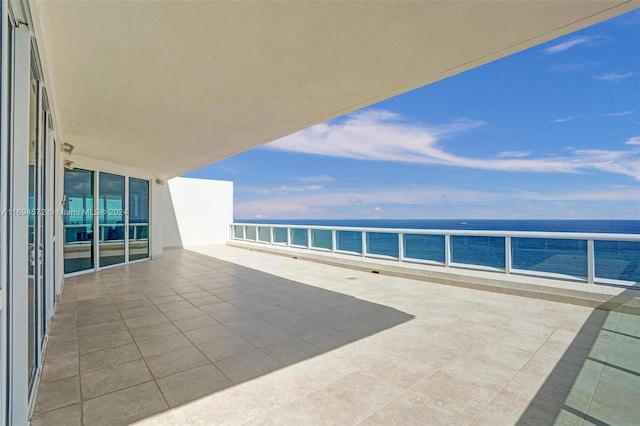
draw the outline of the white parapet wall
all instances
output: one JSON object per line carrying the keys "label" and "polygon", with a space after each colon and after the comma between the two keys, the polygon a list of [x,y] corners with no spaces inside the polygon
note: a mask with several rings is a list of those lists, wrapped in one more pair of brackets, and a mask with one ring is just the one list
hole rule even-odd
{"label": "white parapet wall", "polygon": [[229,225],[233,220],[233,182],[227,181],[178,177],[169,180],[165,186],[166,190],[164,201],[164,248],[182,247],[207,244],[221,244],[227,242],[229,235]]}

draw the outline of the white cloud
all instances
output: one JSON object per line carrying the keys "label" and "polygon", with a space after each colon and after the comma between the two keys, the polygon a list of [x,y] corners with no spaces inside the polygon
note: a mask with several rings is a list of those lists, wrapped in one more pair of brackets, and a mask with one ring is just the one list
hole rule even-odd
{"label": "white cloud", "polygon": [[630,72],[618,73],[614,72],[610,72],[602,75],[592,76],[596,79],[607,81],[617,81],[625,79],[634,75],[634,73]]}
{"label": "white cloud", "polygon": [[575,63],[570,63],[558,64],[554,65],[549,68],[552,71],[559,72],[574,71],[578,71],[584,68],[586,66],[585,65],[581,63],[577,63],[573,62]]}
{"label": "white cloud", "polygon": [[[330,190],[313,193],[277,194],[245,200],[239,200],[233,205],[237,217],[255,217],[258,211],[262,217],[285,218],[291,217],[306,218],[320,217],[357,218],[375,217],[383,212],[389,215],[389,211],[397,211],[391,206],[402,206],[403,211],[415,211],[418,218],[426,218],[429,213],[438,215],[437,211],[448,211],[451,215],[450,206],[467,207],[473,217],[479,217],[477,212],[488,209],[496,210],[496,214],[486,214],[494,217],[514,203],[529,203],[537,208],[553,208],[552,203],[604,203],[630,204],[631,215],[640,213],[640,205],[629,200],[637,200],[640,188],[632,185],[603,185],[582,190],[575,190],[540,192],[519,190],[513,191],[471,190],[446,187],[394,187]],[[351,197],[368,201],[361,203],[351,203]],[[559,211],[551,209],[550,214],[559,217]]]}
{"label": "white cloud", "polygon": [[596,67],[602,65],[602,62],[590,61],[584,62],[574,62],[562,63],[554,65],[549,68],[550,71],[559,72],[564,72],[579,71],[584,69]]}
{"label": "white cloud", "polygon": [[626,145],[640,145],[640,136],[635,136],[627,139],[625,142]]}
{"label": "white cloud", "polygon": [[530,151],[503,151],[497,154],[497,158],[521,158],[526,157],[530,155]]}
{"label": "white cloud", "polygon": [[573,120],[577,117],[573,116],[571,116],[567,117],[559,118],[551,120],[552,122],[557,123],[568,122]]}
{"label": "white cloud", "polygon": [[373,210],[374,212],[379,214],[384,212],[382,208],[379,206],[375,206]]}
{"label": "white cloud", "polygon": [[554,123],[559,123],[572,121],[576,119],[583,119],[587,118],[589,119],[598,118],[617,117],[621,117],[631,115],[636,112],[632,110],[627,110],[625,111],[621,111],[608,113],[591,115],[575,116],[570,116],[557,118],[550,121]]}
{"label": "white cloud", "polygon": [[362,204],[363,202],[364,201],[360,198],[353,196],[352,195],[349,199],[349,202],[352,204]]}
{"label": "white cloud", "polygon": [[587,44],[590,44],[599,37],[595,37],[584,36],[582,37],[578,37],[549,47],[544,50],[545,54],[549,55],[565,51],[576,46]]}
{"label": "white cloud", "polygon": [[283,185],[281,186],[280,186],[279,190],[283,192],[298,192],[317,191],[323,189],[323,185],[313,185],[295,186],[291,186]]}
{"label": "white cloud", "polygon": [[324,175],[319,175],[317,176],[306,176],[298,177],[294,179],[296,183],[303,184],[321,184],[330,183],[335,180],[333,177]]}
{"label": "white cloud", "polygon": [[635,111],[629,110],[625,111],[608,113],[603,116],[607,117],[618,117],[631,115],[635,113]]}
{"label": "white cloud", "polygon": [[367,111],[349,115],[341,121],[320,124],[280,139],[264,146],[269,149],[355,159],[441,165],[487,170],[525,172],[577,173],[592,169],[631,176],[640,180],[640,151],[635,150],[619,151],[598,150],[597,155],[593,155],[593,150],[571,150],[568,155],[533,158],[501,158],[497,155],[492,158],[474,158],[461,156],[449,153],[439,146],[439,139],[486,125],[481,121],[465,119],[435,126],[408,122],[396,114],[384,111]]}
{"label": "white cloud", "polygon": [[432,126],[417,125],[406,122],[399,115],[385,111],[371,110],[349,115],[343,122],[333,123],[322,123],[265,145],[266,148],[281,150],[355,159],[423,163],[446,163],[448,155],[435,147],[438,138],[447,136],[485,125],[482,121],[464,119],[442,125]]}

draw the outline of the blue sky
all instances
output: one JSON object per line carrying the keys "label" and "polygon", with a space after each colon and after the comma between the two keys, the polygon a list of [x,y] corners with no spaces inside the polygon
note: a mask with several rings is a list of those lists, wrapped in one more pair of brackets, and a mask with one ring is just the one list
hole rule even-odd
{"label": "blue sky", "polygon": [[360,110],[186,174],[184,176],[235,181],[235,218],[305,219],[378,218],[444,219],[451,218],[506,219],[640,219],[640,9],[627,14]]}

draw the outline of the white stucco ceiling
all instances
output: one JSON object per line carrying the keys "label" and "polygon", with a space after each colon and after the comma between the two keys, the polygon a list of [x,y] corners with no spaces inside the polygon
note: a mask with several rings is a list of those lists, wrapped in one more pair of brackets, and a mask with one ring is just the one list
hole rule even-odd
{"label": "white stucco ceiling", "polygon": [[31,1],[30,6],[60,138],[76,146],[74,154],[148,170],[160,177],[169,178],[273,140],[309,126],[518,51],[640,6],[638,1],[513,1],[340,2],[78,1]]}

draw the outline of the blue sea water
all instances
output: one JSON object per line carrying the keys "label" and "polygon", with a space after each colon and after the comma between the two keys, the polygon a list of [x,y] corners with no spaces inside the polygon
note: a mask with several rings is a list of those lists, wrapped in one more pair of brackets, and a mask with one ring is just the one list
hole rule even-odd
{"label": "blue sea water", "polygon": [[247,219],[238,219],[237,222],[303,225],[320,226],[334,226],[380,228],[425,229],[470,230],[523,231],[548,232],[612,233],[640,234],[640,220],[485,220],[457,219],[434,220],[412,219],[329,219],[323,220],[303,219],[295,220],[269,219],[265,220]]}
{"label": "blue sea water", "polygon": [[[238,223],[259,223],[282,224],[305,227],[324,226],[411,229],[473,230],[594,233],[625,234],[640,234],[640,220],[470,220],[466,219],[448,220],[381,220],[237,220]],[[513,237],[511,243],[512,269],[560,274],[580,278],[587,277],[587,241],[578,239],[558,239]],[[595,240],[594,247],[596,277],[634,282],[640,282],[640,242]],[[488,267],[498,269],[506,269],[505,241],[503,237],[452,235],[451,240],[451,261],[456,264]],[[445,263],[445,235],[423,235],[406,232],[403,241],[404,257],[421,261]],[[367,232],[365,244],[367,253],[394,258],[399,257],[399,241],[396,232]],[[362,252],[362,232],[339,231],[336,236],[336,250],[358,254]],[[329,230],[313,230],[311,234],[311,247],[332,249],[332,236]],[[292,244],[306,247],[308,236],[306,229],[292,229]],[[269,240],[269,229],[259,227],[248,232],[255,232],[257,238],[264,241]],[[275,242],[285,242],[287,238],[285,229],[274,231]]]}

